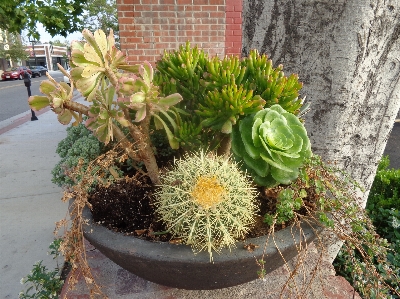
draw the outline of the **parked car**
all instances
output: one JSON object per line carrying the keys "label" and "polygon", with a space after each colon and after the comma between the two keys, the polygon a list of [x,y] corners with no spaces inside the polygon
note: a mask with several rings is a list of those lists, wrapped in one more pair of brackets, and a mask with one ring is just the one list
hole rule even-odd
{"label": "parked car", "polygon": [[46,68],[42,66],[32,66],[30,69],[32,73],[32,77],[41,77],[42,75],[46,75],[47,70],[48,72],[47,68]]}
{"label": "parked car", "polygon": [[6,69],[1,76],[1,77],[3,81],[6,80],[17,79],[22,80],[24,77],[24,73],[27,71],[31,78],[32,74],[32,73],[30,69],[24,66],[17,66],[19,67],[14,67]]}
{"label": "parked car", "polygon": [[[69,77],[65,76],[64,77],[63,81],[69,85],[70,85],[70,82]],[[70,68],[69,68],[66,70],[69,75],[70,72]]]}

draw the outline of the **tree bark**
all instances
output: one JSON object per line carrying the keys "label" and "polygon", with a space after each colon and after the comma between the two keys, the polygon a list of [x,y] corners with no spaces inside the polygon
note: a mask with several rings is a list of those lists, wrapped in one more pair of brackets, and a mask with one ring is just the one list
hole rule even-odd
{"label": "tree bark", "polygon": [[[335,161],[340,168],[348,172],[366,190],[361,195],[361,206],[365,206],[369,191],[400,105],[400,0],[320,0],[243,0],[243,55],[247,55],[251,49],[255,48],[271,57],[275,65],[283,63],[285,72],[299,74],[300,81],[304,83],[301,96],[311,102],[311,110],[306,116],[306,127],[312,143],[313,152],[319,155],[326,161]],[[328,248],[331,260],[335,257],[341,244],[337,242]]]}

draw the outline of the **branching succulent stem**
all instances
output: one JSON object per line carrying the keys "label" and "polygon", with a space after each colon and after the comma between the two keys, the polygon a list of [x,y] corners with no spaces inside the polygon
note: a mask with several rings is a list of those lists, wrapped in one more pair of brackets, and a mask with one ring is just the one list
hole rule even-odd
{"label": "branching succulent stem", "polygon": [[86,106],[82,104],[76,102],[70,101],[66,102],[64,102],[64,108],[74,111],[80,114],[87,115],[89,114],[89,107]]}
{"label": "branching succulent stem", "polygon": [[113,86],[118,86],[118,80],[113,70],[108,67],[109,66],[105,67],[105,73],[110,82]]}
{"label": "branching succulent stem", "polygon": [[[151,148],[151,144],[149,132],[148,127],[150,120],[150,113],[147,113],[145,119],[141,122],[140,127],[129,122],[128,129],[134,140],[136,140],[138,145],[138,155],[135,154],[136,158],[138,157],[145,165],[147,170],[147,173],[151,180],[155,184],[160,184],[159,169],[153,152]],[[126,109],[124,109],[124,113],[125,117],[129,119],[129,111]]]}
{"label": "branching succulent stem", "polygon": [[226,156],[230,155],[231,145],[231,141],[230,134],[225,134],[221,133],[221,139],[220,146],[217,151],[217,154],[220,156]]}

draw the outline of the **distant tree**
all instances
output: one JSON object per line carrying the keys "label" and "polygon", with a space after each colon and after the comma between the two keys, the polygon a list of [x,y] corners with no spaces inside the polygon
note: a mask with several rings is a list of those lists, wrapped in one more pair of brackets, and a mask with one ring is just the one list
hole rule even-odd
{"label": "distant tree", "polygon": [[0,28],[6,30],[11,33],[21,33],[23,29],[28,31],[28,36],[38,40],[40,36],[36,28],[37,22],[41,23],[49,34],[53,36],[58,34],[66,37],[68,33],[76,32],[83,28],[82,21],[79,17],[83,14],[83,8],[86,4],[87,0],[28,0],[0,0]]}
{"label": "distant tree", "polygon": [[61,42],[61,41],[57,39],[58,40],[51,41],[50,44],[52,44],[54,46],[58,46],[67,47],[69,46],[69,42],[66,40],[63,42]]}
{"label": "distant tree", "polygon": [[116,0],[87,0],[87,5],[85,6],[85,10],[82,17],[85,21],[84,27],[88,29],[93,32],[98,29],[100,29],[107,33],[113,28],[115,38],[117,43],[119,43],[119,34],[118,17],[116,4]]}
{"label": "distant tree", "polygon": [[8,50],[4,50],[4,46],[0,47],[0,58],[3,58],[8,60],[11,59],[11,60],[16,62],[18,61],[22,61],[26,60],[29,56],[28,52],[26,50],[24,45],[22,44],[20,36],[17,34],[8,34]]}

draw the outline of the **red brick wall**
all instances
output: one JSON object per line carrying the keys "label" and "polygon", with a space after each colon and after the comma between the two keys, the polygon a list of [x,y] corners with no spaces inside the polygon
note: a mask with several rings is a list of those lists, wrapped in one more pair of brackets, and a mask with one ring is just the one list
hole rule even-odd
{"label": "red brick wall", "polygon": [[226,0],[226,21],[225,44],[225,54],[229,55],[231,54],[241,56],[242,44],[242,0]]}
{"label": "red brick wall", "polygon": [[242,0],[117,0],[118,15],[119,21],[121,49],[127,53],[129,62],[134,63],[146,60],[153,62],[159,59],[164,50],[173,50],[188,41],[193,45],[197,45],[205,50],[211,55],[217,55],[221,57],[230,54],[241,55],[241,26]]}

